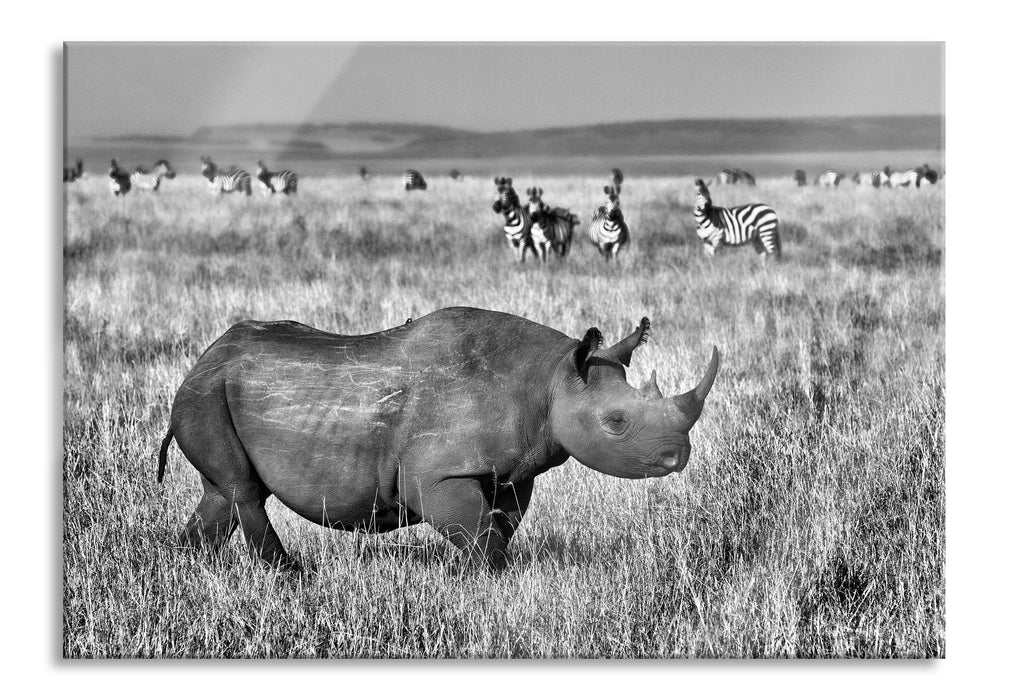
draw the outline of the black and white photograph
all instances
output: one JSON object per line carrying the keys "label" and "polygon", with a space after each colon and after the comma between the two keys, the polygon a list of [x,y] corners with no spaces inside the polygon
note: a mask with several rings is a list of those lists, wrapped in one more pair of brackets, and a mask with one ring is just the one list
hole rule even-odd
{"label": "black and white photograph", "polygon": [[68,42],[62,45],[62,398],[61,649],[65,659],[944,659],[946,655],[946,44],[941,41]]}

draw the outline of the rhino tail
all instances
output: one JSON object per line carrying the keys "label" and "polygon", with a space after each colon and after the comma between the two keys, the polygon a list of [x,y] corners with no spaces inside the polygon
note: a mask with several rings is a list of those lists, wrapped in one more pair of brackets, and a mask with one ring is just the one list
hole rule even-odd
{"label": "rhino tail", "polygon": [[168,431],[162,442],[159,453],[158,462],[157,482],[161,483],[164,477],[167,458],[168,449],[174,437],[174,433],[171,427],[169,427]]}

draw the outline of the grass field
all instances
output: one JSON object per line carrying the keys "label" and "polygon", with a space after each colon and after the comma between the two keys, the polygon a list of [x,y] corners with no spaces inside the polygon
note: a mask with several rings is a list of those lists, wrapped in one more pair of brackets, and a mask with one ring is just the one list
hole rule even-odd
{"label": "grass field", "polygon": [[[764,200],[782,219],[784,261],[764,269],[749,247],[705,259],[693,229],[690,178],[628,179],[621,195],[633,242],[618,267],[606,266],[584,238],[562,265],[518,267],[503,244],[489,180],[429,178],[429,192],[403,193],[396,178],[303,178],[297,199],[212,198],[203,181],[188,175],[166,183],[161,194],[112,199],[102,176],[68,186],[65,247],[64,598],[64,654],[69,657],[695,657],[945,656],[945,418],[944,189],[909,191],[797,188],[784,180],[765,180],[756,189],[712,187],[715,205]],[[694,452],[686,472],[659,480],[621,481],[570,462],[538,478],[531,506],[510,548],[515,563],[499,576],[466,568],[448,543],[425,525],[381,536],[326,531],[271,503],[268,510],[287,547],[309,570],[302,578],[250,563],[237,536],[219,560],[175,548],[176,536],[201,493],[197,473],[173,446],[164,484],[155,484],[156,456],[175,390],[204,348],[238,319],[290,319],[346,335],[379,330],[449,305],[470,305],[515,313],[578,337],[595,324],[610,342],[628,333],[643,314],[652,318],[653,339],[636,353],[627,379],[638,386],[655,367],[663,392],[683,391],[698,381],[713,343],[723,351],[723,366],[693,436]],[[513,171],[517,190],[537,183],[550,204],[571,207],[586,221],[602,199],[603,177],[530,178]]]}

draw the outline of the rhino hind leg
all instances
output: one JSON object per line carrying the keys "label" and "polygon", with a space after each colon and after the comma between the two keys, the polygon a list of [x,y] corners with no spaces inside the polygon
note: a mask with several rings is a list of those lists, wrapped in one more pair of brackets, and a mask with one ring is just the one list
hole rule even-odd
{"label": "rhino hind leg", "polygon": [[237,524],[232,514],[232,505],[205,477],[201,477],[203,482],[204,494],[199,504],[180,534],[180,540],[183,547],[206,548],[213,552],[218,551],[230,538]]}
{"label": "rhino hind leg", "polygon": [[296,570],[300,568],[295,560],[289,556],[282,544],[278,535],[270,522],[265,509],[265,497],[252,502],[236,504],[237,517],[242,528],[246,543],[251,553],[269,564],[280,568]]}

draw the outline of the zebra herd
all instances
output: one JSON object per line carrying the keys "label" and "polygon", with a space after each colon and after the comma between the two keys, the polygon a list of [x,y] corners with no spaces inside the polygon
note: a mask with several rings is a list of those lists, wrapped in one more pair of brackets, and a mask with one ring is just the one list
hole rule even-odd
{"label": "zebra herd", "polygon": [[[570,209],[549,206],[542,198],[544,191],[541,187],[526,188],[527,201],[523,206],[509,176],[498,176],[493,179],[498,192],[492,202],[492,210],[505,218],[503,229],[507,245],[513,249],[517,262],[524,262],[527,251],[544,264],[552,256],[564,258],[570,253],[576,227],[581,221]],[[619,168],[611,171],[611,184],[602,188],[608,199],[594,211],[588,234],[589,239],[605,259],[617,262],[620,249],[629,243],[629,228],[622,215],[619,196],[623,175]]]}
{"label": "zebra herd", "polygon": [[[580,219],[570,209],[550,206],[543,200],[543,187],[526,187],[527,202],[522,203],[510,177],[498,176],[494,178],[497,193],[492,202],[492,210],[504,218],[503,233],[518,262],[524,262],[528,252],[545,264],[551,257],[566,258],[570,253]],[[713,204],[708,182],[699,178],[694,181],[694,226],[706,253],[714,257],[719,248],[752,245],[762,259],[780,260],[782,249],[776,212],[766,204],[754,203],[731,207],[720,207]],[[622,212],[620,194],[624,177],[621,169],[613,168],[609,183],[602,188],[605,200],[593,211],[587,237],[605,260],[619,263],[619,253],[630,244],[630,230]],[[133,189],[157,192],[164,179],[172,179],[177,175],[167,159],[157,160],[150,169],[139,167],[131,172],[123,169],[112,158],[108,175],[109,188],[114,196],[124,196]],[[880,188],[934,185],[941,178],[937,172],[926,164],[909,170],[893,171],[889,168],[854,173],[850,178],[856,186]],[[252,175],[236,165],[220,169],[210,156],[201,156],[201,174],[215,194],[237,193],[252,194]],[[264,194],[295,195],[298,191],[298,175],[289,169],[271,170],[262,160],[257,162],[256,181]],[[796,170],[792,179],[797,186],[813,184],[823,187],[838,187],[845,178],[844,172],[828,169],[809,181],[804,170]],[[745,170],[727,168],[718,172],[717,179],[720,185],[756,184],[754,176]],[[415,169],[406,169],[400,177],[405,191],[428,189],[423,175]],[[84,176],[83,163],[79,158],[73,166],[64,168],[64,182],[72,183]],[[454,168],[448,175],[452,180],[462,180],[462,173]],[[358,172],[362,180],[368,180],[371,174],[362,165]]]}
{"label": "zebra herd", "polygon": [[[176,174],[167,159],[160,159],[149,169],[140,165],[132,171],[124,170],[113,157],[108,173],[108,185],[111,193],[117,197],[126,195],[134,188],[151,192],[159,191],[162,180],[175,178]],[[249,172],[235,165],[222,169],[207,155],[200,157],[201,174],[207,181],[211,191],[217,194],[241,193],[248,196],[252,194],[252,177]],[[256,181],[263,194],[274,194],[297,195],[299,178],[296,172],[288,169],[270,170],[263,160],[258,160],[256,172]],[[406,191],[427,189],[427,184],[421,172],[408,168],[402,173],[401,180]],[[73,166],[63,167],[63,183],[72,183],[84,177],[83,160],[77,159]],[[457,169],[452,169],[448,174],[451,179],[459,181],[463,179],[463,173]],[[358,171],[360,178],[366,181],[370,179],[370,172],[362,165]]]}
{"label": "zebra herd", "polygon": [[[851,177],[851,181],[855,186],[876,188],[887,187],[895,188],[912,186],[917,187],[936,185],[941,175],[927,164],[912,169],[893,171],[887,165],[881,170],[871,170],[855,172]],[[845,173],[832,169],[828,169],[817,176],[813,182],[818,186],[827,187],[837,187],[845,178]],[[804,170],[796,170],[792,179],[797,186],[806,186],[808,181]]]}

